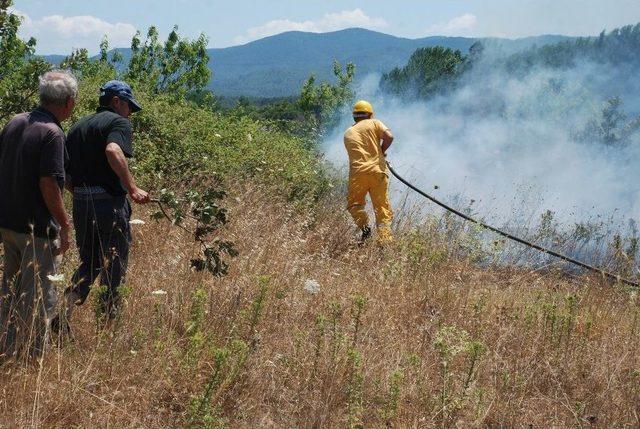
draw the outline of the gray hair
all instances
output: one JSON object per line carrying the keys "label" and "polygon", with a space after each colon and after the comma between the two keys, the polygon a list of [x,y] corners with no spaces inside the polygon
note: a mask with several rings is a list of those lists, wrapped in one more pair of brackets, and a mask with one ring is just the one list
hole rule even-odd
{"label": "gray hair", "polygon": [[41,104],[46,105],[64,105],[69,98],[76,98],[78,91],[78,84],[76,79],[70,72],[59,70],[54,70],[46,73],[39,77],[39,94]]}

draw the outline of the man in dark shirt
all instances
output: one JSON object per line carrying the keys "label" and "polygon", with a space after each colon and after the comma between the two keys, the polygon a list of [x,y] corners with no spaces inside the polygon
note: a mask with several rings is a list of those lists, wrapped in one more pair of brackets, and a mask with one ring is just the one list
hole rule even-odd
{"label": "man in dark shirt", "polygon": [[134,97],[130,86],[120,81],[109,81],[102,87],[97,112],[83,118],[73,126],[69,133],[66,146],[69,158],[67,173],[70,177],[73,190],[73,219],[81,262],[72,279],[72,286],[66,291],[67,317],[71,316],[74,305],[80,305],[87,299],[92,284],[99,275],[103,291],[101,298],[102,312],[112,319],[117,315],[120,305],[119,287],[126,272],[131,237],[130,224],[131,207],[126,197],[128,193],[134,202],[143,204],[149,201],[148,193],[137,187],[128,167],[127,158],[133,157],[132,130],[129,115],[142,109]]}
{"label": "man in dark shirt", "polygon": [[0,231],[4,248],[4,268],[0,298],[0,361],[10,357],[39,356],[44,350],[51,320],[55,317],[56,301],[56,291],[51,279],[57,270],[60,255],[68,249],[71,223],[65,211],[62,198],[62,191],[65,179],[64,165],[65,161],[64,148],[65,138],[60,122],[68,118],[73,110],[77,93],[77,83],[74,77],[66,72],[54,71],[41,75],[39,90],[41,105],[33,111],[15,116],[0,133]]}

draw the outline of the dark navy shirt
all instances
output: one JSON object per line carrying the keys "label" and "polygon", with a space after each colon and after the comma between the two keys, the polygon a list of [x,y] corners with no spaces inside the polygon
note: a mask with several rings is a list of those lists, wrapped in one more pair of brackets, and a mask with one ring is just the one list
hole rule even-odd
{"label": "dark navy shirt", "polygon": [[60,124],[54,115],[43,108],[38,108],[30,112],[17,115],[0,131],[0,227],[27,234],[33,233],[40,237],[56,238],[59,228],[46,206],[39,184],[41,177],[56,177],[62,190],[65,177],[65,136]]}
{"label": "dark navy shirt", "polygon": [[66,145],[69,161],[66,172],[71,176],[71,180],[74,187],[83,186],[100,186],[113,196],[125,196],[127,192],[120,180],[109,164],[105,152],[106,146],[110,143],[118,144],[126,157],[133,157],[131,122],[126,118],[121,116],[109,107],[99,107],[96,113],[80,119],[71,129],[68,134]]}

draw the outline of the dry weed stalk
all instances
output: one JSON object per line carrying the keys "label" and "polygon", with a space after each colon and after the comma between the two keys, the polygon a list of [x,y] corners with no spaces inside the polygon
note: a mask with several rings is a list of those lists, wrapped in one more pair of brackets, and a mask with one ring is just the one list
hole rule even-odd
{"label": "dry weed stalk", "polygon": [[[121,323],[116,329],[96,332],[89,305],[77,312],[73,323],[76,342],[51,349],[40,366],[4,365],[0,372],[0,427],[311,427],[603,427],[639,426],[640,372],[638,329],[640,307],[635,295],[600,283],[596,278],[569,278],[551,270],[537,272],[503,267],[479,268],[430,223],[417,231],[402,221],[396,244],[381,251],[374,244],[360,249],[351,245],[352,226],[340,203],[328,203],[315,215],[306,214],[254,187],[233,196],[226,236],[237,244],[241,255],[232,261],[228,277],[219,278],[189,269],[189,261],[198,251],[197,244],[165,223],[148,220],[150,212],[139,215],[147,224],[134,229],[135,240],[127,286],[131,289]],[[314,280],[313,294],[304,288],[309,278]],[[74,264],[68,261],[65,269],[68,275]]]}

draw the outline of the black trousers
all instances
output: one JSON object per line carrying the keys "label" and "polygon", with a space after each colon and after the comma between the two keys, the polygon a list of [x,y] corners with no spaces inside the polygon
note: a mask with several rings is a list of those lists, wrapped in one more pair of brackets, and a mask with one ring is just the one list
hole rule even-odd
{"label": "black trousers", "polygon": [[73,208],[73,218],[77,244],[81,263],[72,278],[73,290],[80,295],[83,302],[89,294],[91,286],[97,277],[100,276],[100,285],[104,287],[104,292],[100,298],[104,311],[110,314],[119,308],[120,295],[118,290],[125,277],[131,239],[130,219],[131,215],[131,206],[126,197],[113,197],[107,194],[79,195],[74,193]]}

